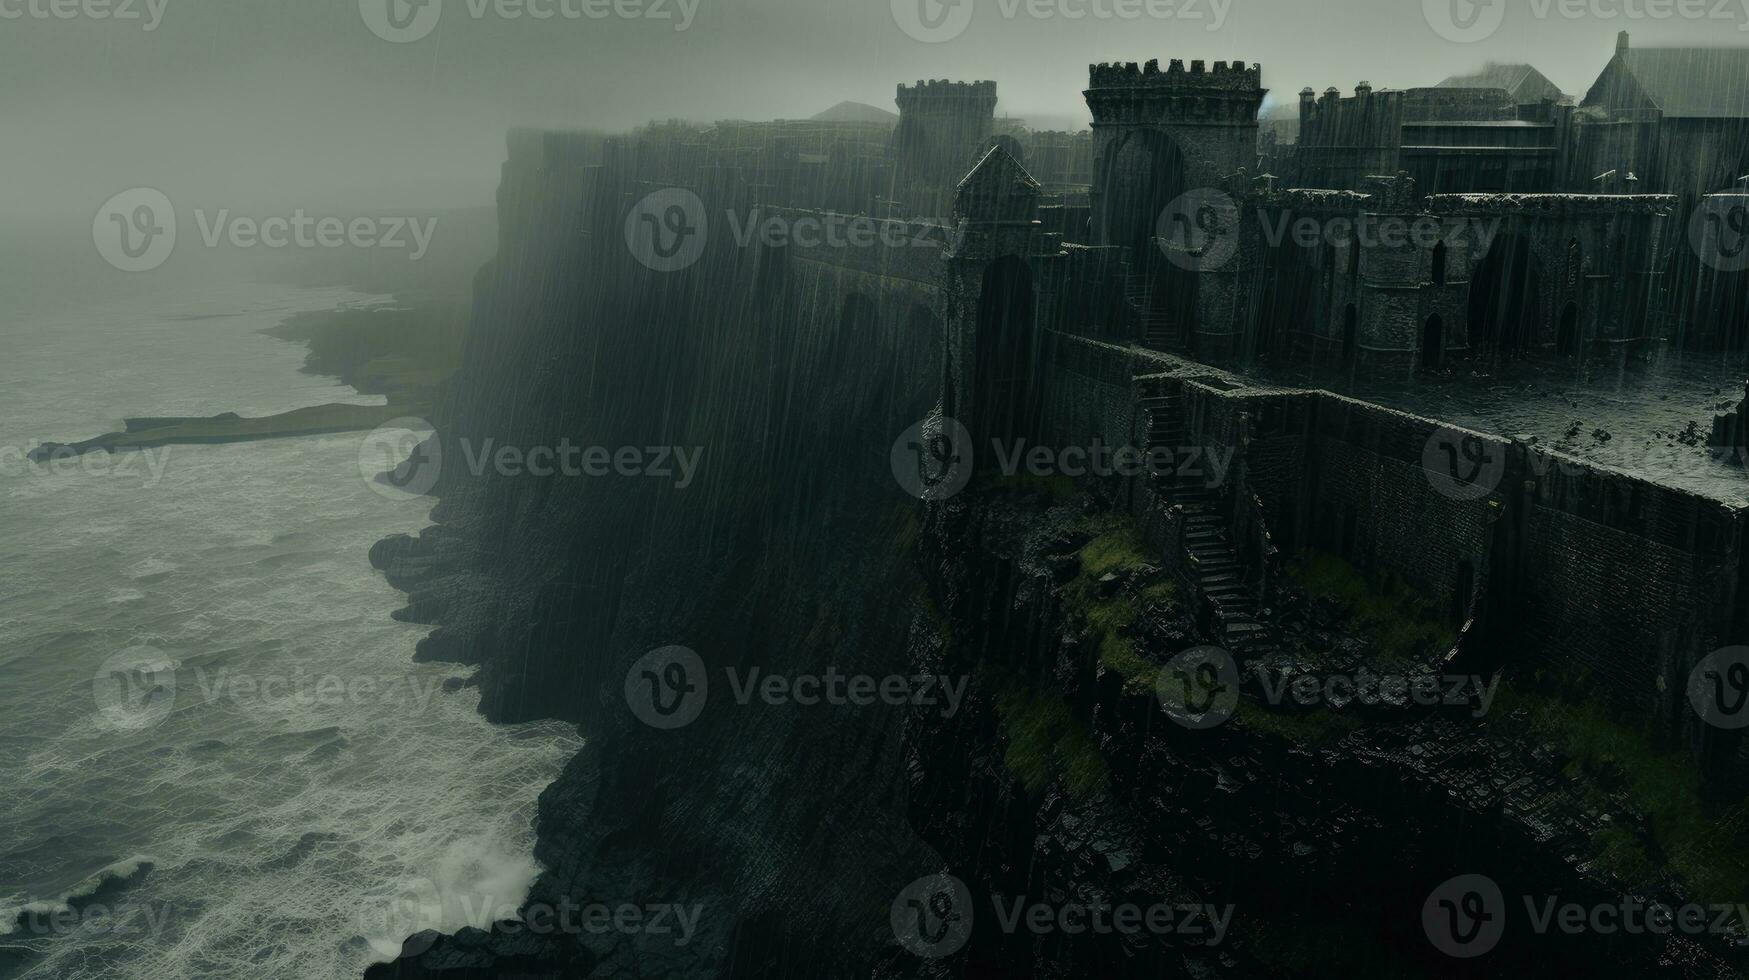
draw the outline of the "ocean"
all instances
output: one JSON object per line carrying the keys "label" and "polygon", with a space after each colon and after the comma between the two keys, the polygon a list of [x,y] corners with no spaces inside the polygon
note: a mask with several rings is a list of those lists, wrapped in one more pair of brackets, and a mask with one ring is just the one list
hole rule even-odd
{"label": "ocean", "polygon": [[23,456],[37,441],[82,439],[119,428],[122,416],[273,413],[326,402],[381,403],[327,379],[299,373],[305,348],[260,334],[295,313],[389,301],[344,289],[241,283],[175,293],[147,303],[104,297],[78,312],[0,314],[0,617],[0,953],[0,978],[350,977],[397,952],[402,938],[418,928],[456,929],[514,908],[539,870],[532,860],[534,800],[580,746],[574,728],[560,723],[491,726],[477,712],[473,689],[445,690],[465,669],[412,662],[414,645],[429,629],[389,618],[405,600],[367,562],[369,546],[386,535],[423,528],[433,500],[380,493],[359,457],[363,433],[83,457],[77,462],[30,464]]}

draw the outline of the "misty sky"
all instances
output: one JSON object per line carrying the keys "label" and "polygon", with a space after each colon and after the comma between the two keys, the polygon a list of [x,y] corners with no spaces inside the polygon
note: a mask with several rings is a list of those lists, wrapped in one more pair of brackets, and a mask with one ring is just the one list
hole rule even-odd
{"label": "misty sky", "polygon": [[[695,119],[804,117],[846,99],[892,108],[894,85],[921,77],[990,78],[1000,83],[1002,113],[1064,124],[1083,117],[1087,62],[1178,58],[1259,61],[1275,97],[1291,100],[1302,86],[1421,86],[1492,60],[1530,60],[1571,93],[1581,94],[1611,55],[1617,30],[1630,29],[1637,44],[1749,44],[1748,13],[1728,6],[1732,19],[1645,19],[1644,0],[1588,0],[1590,9],[1629,15],[1564,17],[1538,0],[1511,0],[1503,29],[1479,43],[1452,43],[1431,29],[1420,0],[1220,0],[1224,18],[1214,31],[1215,0],[1176,0],[1193,19],[1040,18],[1002,9],[1018,0],[973,0],[971,24],[950,42],[925,44],[903,33],[887,0],[616,0],[672,15],[666,20],[473,17],[469,0],[446,0],[433,30],[413,43],[389,43],[371,32],[353,0],[0,0],[0,215],[88,214],[111,193],[138,184],[162,188],[176,198],[241,209],[331,206],[337,202],[406,207],[490,203],[507,127],[520,124],[623,128],[657,116]],[[59,19],[39,14],[82,4],[131,4],[139,20]],[[1110,11],[1114,0],[1051,0],[1051,9]],[[159,6],[162,18],[153,31],[143,29]],[[688,30],[674,27],[697,4]],[[543,6],[590,0],[529,0]]]}

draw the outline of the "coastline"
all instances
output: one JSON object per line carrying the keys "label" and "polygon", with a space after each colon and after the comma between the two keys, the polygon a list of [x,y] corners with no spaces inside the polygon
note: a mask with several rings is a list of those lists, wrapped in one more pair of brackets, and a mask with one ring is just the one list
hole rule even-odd
{"label": "coastline", "polygon": [[444,385],[460,364],[461,339],[465,329],[465,312],[433,296],[404,303],[398,294],[394,305],[382,307],[342,307],[327,311],[298,313],[261,333],[289,342],[305,344],[308,352],[302,373],[334,377],[365,395],[383,395],[386,403],[375,407],[330,402],[257,418],[244,418],[233,412],[201,417],[144,417],[123,419],[125,428],[73,443],[45,442],[28,453],[32,462],[56,461],[92,452],[138,451],[176,444],[223,444],[370,430],[399,417],[427,415]]}

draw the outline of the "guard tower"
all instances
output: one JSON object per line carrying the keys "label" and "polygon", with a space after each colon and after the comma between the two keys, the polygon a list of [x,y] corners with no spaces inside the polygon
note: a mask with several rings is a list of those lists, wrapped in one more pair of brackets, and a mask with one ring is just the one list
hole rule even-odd
{"label": "guard tower", "polygon": [[1165,207],[1181,194],[1194,189],[1223,187],[1225,178],[1242,168],[1253,169],[1257,160],[1258,112],[1267,91],[1261,86],[1261,68],[1238,61],[1213,63],[1172,61],[1164,72],[1156,59],[1141,67],[1135,63],[1090,65],[1090,85],[1084,94],[1092,115],[1096,157],[1091,197],[1095,243],[1145,248]]}

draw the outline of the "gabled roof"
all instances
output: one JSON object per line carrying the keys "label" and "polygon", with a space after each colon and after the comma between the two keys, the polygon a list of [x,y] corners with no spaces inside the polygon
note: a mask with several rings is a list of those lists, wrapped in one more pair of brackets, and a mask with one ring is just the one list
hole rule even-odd
{"label": "gabled roof", "polygon": [[974,184],[981,184],[990,187],[1013,184],[1018,184],[1036,192],[1041,186],[999,141],[991,146],[981,159],[959,183],[957,189],[963,190]]}
{"label": "gabled roof", "polygon": [[[1615,92],[1628,92],[1635,85],[1647,101],[1669,117],[1749,118],[1749,47],[1721,48],[1666,47],[1621,49],[1586,98],[1586,104],[1607,104],[1612,101],[1609,82],[1616,81]],[[1632,86],[1612,77],[1623,72]]]}
{"label": "gabled roof", "polygon": [[1447,78],[1438,84],[1438,88],[1504,89],[1519,103],[1538,102],[1545,98],[1559,99],[1564,95],[1559,87],[1531,65],[1489,62],[1477,73]]}

